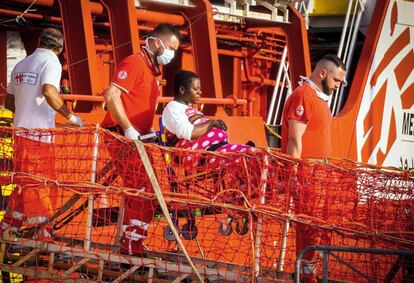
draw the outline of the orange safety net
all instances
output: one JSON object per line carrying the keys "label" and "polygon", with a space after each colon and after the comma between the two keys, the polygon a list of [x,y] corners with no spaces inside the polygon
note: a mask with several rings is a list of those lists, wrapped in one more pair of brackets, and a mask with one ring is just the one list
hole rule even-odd
{"label": "orange safety net", "polygon": [[[349,247],[413,250],[414,244],[414,174],[393,168],[383,168],[342,160],[295,160],[276,151],[259,150],[247,153],[223,153],[180,150],[147,143],[145,149],[169,210],[169,214],[191,259],[204,281],[237,282],[292,280],[297,252],[309,243]],[[3,216],[1,227],[1,271],[13,274],[22,274],[28,279],[45,278],[56,281],[70,279],[96,281],[147,281],[152,279],[164,282],[198,279],[167,222],[155,195],[153,185],[135,144],[105,130],[97,128],[42,130],[28,130],[0,127],[0,156]],[[375,281],[382,281],[387,278],[397,281],[413,277],[413,260],[391,255],[335,252],[335,254]],[[331,256],[329,263],[329,280],[360,282],[362,277]],[[315,253],[316,272],[321,275],[321,257]],[[139,242],[138,253],[128,255],[128,248],[134,247]],[[136,242],[125,242],[125,237]],[[38,142],[45,139],[51,143]]]}

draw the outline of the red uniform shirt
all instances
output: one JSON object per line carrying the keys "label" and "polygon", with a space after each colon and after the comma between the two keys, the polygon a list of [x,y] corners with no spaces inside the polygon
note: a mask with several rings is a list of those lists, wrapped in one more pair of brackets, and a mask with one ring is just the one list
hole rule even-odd
{"label": "red uniform shirt", "polygon": [[[125,112],[128,118],[136,130],[142,134],[148,133],[151,129],[155,112],[156,103],[159,92],[159,84],[152,72],[152,67],[148,57],[146,55],[145,51],[129,56],[122,60],[118,67],[115,75],[113,78],[111,83],[123,91],[121,97]],[[117,123],[108,110],[102,123],[102,127],[109,128],[116,126]]]}
{"label": "red uniform shirt", "polygon": [[331,126],[332,116],[328,103],[318,97],[315,90],[308,84],[304,82],[302,86],[298,87],[287,100],[285,104],[282,121],[282,152],[286,153],[288,138],[288,130],[289,132],[288,120],[292,119],[305,122],[308,125],[302,138],[302,157],[306,158],[310,157],[317,158],[322,158],[331,156]]}

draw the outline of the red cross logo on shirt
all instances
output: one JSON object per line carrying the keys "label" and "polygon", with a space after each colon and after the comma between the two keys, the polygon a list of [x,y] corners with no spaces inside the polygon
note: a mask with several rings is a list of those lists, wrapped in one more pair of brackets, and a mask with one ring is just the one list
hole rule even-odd
{"label": "red cross logo on shirt", "polygon": [[16,74],[15,77],[16,84],[18,84],[22,81],[23,77],[23,75],[21,74]]}
{"label": "red cross logo on shirt", "polygon": [[296,115],[298,116],[302,116],[304,113],[304,107],[302,105],[298,105],[295,110]]}

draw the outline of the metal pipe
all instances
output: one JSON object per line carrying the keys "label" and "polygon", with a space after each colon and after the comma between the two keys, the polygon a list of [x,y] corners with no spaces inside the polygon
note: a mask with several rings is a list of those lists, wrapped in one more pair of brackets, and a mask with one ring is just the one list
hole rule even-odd
{"label": "metal pipe", "polygon": [[268,124],[270,124],[273,113],[277,95],[278,94],[279,84],[281,77],[287,54],[287,46],[285,46],[283,51],[281,60],[279,66],[276,78],[275,85],[270,105],[266,122]]}
{"label": "metal pipe", "polygon": [[280,248],[280,252],[279,261],[277,266],[277,270],[278,272],[282,272],[284,271],[284,267],[286,254],[287,241],[288,235],[290,228],[290,223],[292,215],[291,209],[293,205],[293,199],[294,198],[290,197],[289,202],[288,217],[285,222],[284,228],[282,234],[282,239]]}
{"label": "metal pipe", "polygon": [[[55,17],[51,16],[51,17],[38,14],[30,13],[25,13],[24,16],[24,18],[37,20],[47,20],[53,22],[61,22],[61,18],[59,17]],[[22,12],[24,11],[17,11],[6,9],[0,9],[0,14],[10,16],[16,17],[22,15]]]}
{"label": "metal pipe", "polygon": [[[202,104],[225,105],[244,105],[248,104],[246,99],[231,98],[200,98],[200,99],[197,104]],[[66,101],[76,101],[99,102],[104,102],[104,97],[102,96],[83,95],[75,94],[64,94],[60,96]],[[158,103],[165,103],[169,102],[173,100],[173,97],[158,97]]]}
{"label": "metal pipe", "polygon": [[[216,37],[218,39],[229,40],[243,42],[251,42],[259,44],[263,42],[263,40],[258,38],[252,38],[240,36],[226,35],[221,34],[217,34]],[[267,38],[266,41],[270,41],[275,42],[275,44],[279,43],[284,45],[286,44],[286,40],[279,39],[275,38]],[[269,43],[266,44],[269,45]],[[278,45],[273,45],[276,46]]]}
{"label": "metal pipe", "polygon": [[110,26],[109,22],[94,22],[93,25],[95,26],[109,28]]}
{"label": "metal pipe", "polygon": [[[287,87],[287,91],[286,95],[285,100],[286,101],[292,93],[292,84],[289,75],[289,63],[287,63],[285,69],[286,79],[288,84]],[[283,119],[280,120],[280,125],[284,124],[283,123]],[[281,110],[278,104],[277,109],[280,109],[280,111],[284,110],[282,108]]]}
{"label": "metal pipe", "polygon": [[349,49],[352,37],[352,34],[355,29],[356,13],[359,1],[357,0],[355,4],[354,10],[352,16],[351,22],[346,44],[345,46],[345,50],[342,59],[345,63],[347,60]]}
{"label": "metal pipe", "polygon": [[[96,14],[99,15],[103,13],[103,6],[99,3],[94,2],[90,2],[90,7],[92,14]],[[54,4],[54,0],[36,0],[34,4],[34,5],[41,6],[52,7]],[[29,5],[33,3],[33,0],[9,0],[9,2],[20,3]]]}
{"label": "metal pipe", "polygon": [[[87,222],[87,225],[85,235],[84,250],[87,251],[90,249],[91,240],[92,226],[93,215],[94,201],[94,195],[90,194],[88,198]],[[92,155],[91,172],[91,183],[95,183],[96,181],[97,162],[99,143],[99,124],[97,124],[96,127],[94,137],[94,145]]]}
{"label": "metal pipe", "polygon": [[284,51],[280,52],[276,50],[274,50],[262,48],[261,47],[260,52],[262,52],[269,53],[275,55],[281,55],[284,53],[282,52]]}
{"label": "metal pipe", "polygon": [[254,32],[260,35],[263,33],[280,36],[285,36],[285,33],[281,30],[273,28],[269,29],[270,28],[250,28],[246,30],[248,31],[246,32]]}
{"label": "metal pipe", "polygon": [[[223,49],[219,49],[217,50],[219,55],[223,55],[230,56],[238,58],[247,58],[248,56],[249,55],[245,52],[239,51],[235,51]],[[254,60],[255,59],[269,61],[273,62],[277,62],[277,60],[276,58],[268,57],[260,55],[253,55]]]}
{"label": "metal pipe", "polygon": [[[182,26],[185,24],[185,20],[182,16],[178,15],[173,15],[165,13],[136,9],[137,21],[144,21],[152,23],[162,23],[167,22],[176,25]],[[25,13],[24,16],[25,18],[37,20],[46,20],[54,22],[61,22],[61,17],[50,16],[45,16],[41,14],[29,13]],[[91,13],[95,15],[100,15],[103,13],[104,9],[102,5],[94,2],[90,2]],[[18,11],[6,9],[0,9],[0,14],[12,16],[17,16],[21,15],[23,11]],[[109,23],[94,23],[94,25],[100,26],[109,27]],[[150,32],[154,28],[149,27]],[[27,0],[18,0],[24,2]],[[33,1],[31,0],[27,2],[31,3]],[[39,2],[37,0],[36,4]],[[48,4],[44,6],[49,6]]]}
{"label": "metal pipe", "polygon": [[[365,9],[364,5],[365,3],[361,3],[363,0],[356,0],[358,1],[357,6],[360,2],[361,7],[361,9],[359,9],[355,23],[354,29],[352,35],[351,43],[350,44],[349,53],[347,57],[345,65],[346,65],[346,69],[349,70],[352,60],[354,52],[357,36],[359,30],[360,22],[362,18],[362,15]],[[334,107],[333,111],[334,115],[337,114],[338,111],[343,99],[345,85],[344,87],[343,83],[339,91],[339,95],[337,95],[337,99],[335,100]],[[349,73],[348,71],[345,75],[345,79],[346,81]]]}
{"label": "metal pipe", "polygon": [[96,50],[99,51],[111,51],[113,50],[112,45],[106,44],[95,44]]}
{"label": "metal pipe", "polygon": [[[338,57],[342,59],[346,58],[346,51],[345,49],[344,56],[342,55],[345,41],[346,36],[347,38],[348,31],[349,19],[350,19],[353,0],[348,0],[348,3],[347,10],[343,27],[341,37],[337,54]],[[336,90],[330,97],[328,101],[329,106],[332,110],[333,116],[335,113],[335,109],[337,104],[339,92],[339,90]]]}
{"label": "metal pipe", "polygon": [[352,5],[353,1],[352,0],[348,0],[348,5],[344,23],[340,41],[338,50],[337,55],[340,58],[342,58],[342,51],[344,44],[345,39],[347,31],[349,19],[351,12]]}
{"label": "metal pipe", "polygon": [[255,77],[251,76],[249,69],[247,65],[246,58],[242,58],[243,67],[247,81],[257,83],[261,85],[274,86],[275,86],[276,82],[274,80],[266,79],[263,77]]}
{"label": "metal pipe", "polygon": [[90,5],[91,13],[95,15],[101,15],[103,13],[104,9],[103,5],[99,3],[94,2],[90,2]]}
{"label": "metal pipe", "polygon": [[269,61],[275,63],[279,61],[276,58],[268,57],[260,55],[253,55],[253,58],[256,59],[260,60]]}
{"label": "metal pipe", "polygon": [[328,268],[329,252],[327,251],[323,251],[323,277],[322,282],[324,283],[328,283]]}
{"label": "metal pipe", "polygon": [[[45,6],[49,7],[53,6],[54,0],[36,0],[35,5],[41,6]],[[12,2],[25,4],[29,4],[29,5],[33,3],[33,0],[9,0],[9,2]]]}
{"label": "metal pipe", "polygon": [[[351,34],[355,29],[355,14],[358,3],[355,3],[354,11],[352,15],[352,19],[350,24],[349,25],[349,33],[347,28],[346,30],[347,36],[346,35],[346,40],[345,49],[342,56],[340,56],[345,63],[347,62],[348,52],[351,38]],[[329,98],[329,104],[332,110],[332,113],[335,114],[338,102],[339,90],[334,91],[334,95]],[[348,22],[349,21],[350,13],[349,15],[347,10],[347,13],[346,18],[348,18]],[[352,2],[354,1],[349,1]],[[345,31],[344,29],[343,32]]]}
{"label": "metal pipe", "polygon": [[217,34],[216,37],[217,39],[221,39],[237,41],[242,42],[258,42],[258,43],[262,41],[263,40],[249,38],[240,36],[236,36],[228,35]]}
{"label": "metal pipe", "polygon": [[279,111],[281,111],[283,110],[280,106],[282,99],[283,93],[286,86],[285,84],[288,76],[288,72],[287,72],[284,67],[284,73],[282,81],[280,85],[280,89],[278,97],[278,102],[276,108],[276,114],[274,117],[272,126],[273,125],[277,125],[276,121],[279,115]]}
{"label": "metal pipe", "polygon": [[274,80],[266,79],[258,77],[251,77],[251,75],[247,81],[260,84],[262,86],[275,86],[276,84]]}
{"label": "metal pipe", "polygon": [[[139,24],[138,28],[140,31],[144,31],[151,32],[153,29],[153,27],[147,26],[142,25],[141,27]],[[181,36],[186,37],[184,36],[188,36],[188,32],[184,30],[179,30]],[[185,46],[185,43],[183,43],[183,46]]]}
{"label": "metal pipe", "polygon": [[[258,277],[260,273],[260,246],[262,234],[262,225],[263,221],[261,217],[259,217],[257,221],[256,235],[255,242],[255,259],[254,257],[255,278],[259,278]],[[265,197],[267,189],[268,171],[269,162],[269,158],[267,154],[263,157],[264,159],[264,163],[265,165],[262,172],[261,176],[261,180],[263,185],[261,187],[261,191],[260,204],[263,205],[265,204]]]}
{"label": "metal pipe", "polygon": [[[302,259],[305,254],[310,251],[327,251],[341,263],[346,265],[347,267],[352,268],[345,261],[336,256],[332,252],[357,253],[373,254],[382,255],[387,255],[410,256],[410,257],[414,256],[414,251],[410,250],[402,250],[386,249],[368,248],[350,247],[328,246],[307,246],[297,255],[295,263],[295,267],[294,282],[296,283],[300,283],[300,267]],[[355,272],[358,270],[352,270]]]}
{"label": "metal pipe", "polygon": [[136,14],[138,21],[144,21],[152,23],[169,23],[175,25],[182,26],[185,24],[185,20],[183,16],[179,15],[165,13],[159,12],[151,11],[140,9],[136,9]]}
{"label": "metal pipe", "polygon": [[365,1],[363,0],[357,0],[357,1],[356,5],[359,6],[360,4],[360,9],[358,9],[357,16],[354,25],[354,27],[350,43],[349,51],[346,58],[346,66],[347,70],[349,69],[352,59],[356,42],[357,36],[359,29],[360,23],[362,16],[363,13],[365,9],[364,4],[360,2]]}

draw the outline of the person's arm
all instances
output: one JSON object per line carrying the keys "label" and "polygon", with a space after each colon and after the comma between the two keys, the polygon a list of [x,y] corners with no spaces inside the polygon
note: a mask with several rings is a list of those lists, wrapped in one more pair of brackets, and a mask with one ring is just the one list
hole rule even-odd
{"label": "person's arm", "polygon": [[191,134],[191,139],[195,139],[200,137],[202,136],[209,131],[212,127],[220,128],[226,131],[227,129],[227,127],[223,120],[210,120],[205,123],[197,125],[195,125],[193,130]]}
{"label": "person's arm", "polygon": [[110,112],[113,117],[117,122],[120,127],[124,130],[125,130],[129,128],[133,126],[132,125],[127,116],[124,109],[121,98],[122,91],[117,87],[111,84],[105,93],[104,99],[109,112]]}
{"label": "person's arm", "polygon": [[71,123],[82,127],[83,126],[83,122],[81,118],[72,114],[69,110],[58,92],[58,91],[55,86],[46,83],[42,85],[42,93],[50,107],[70,121]]}
{"label": "person's arm", "polygon": [[124,135],[128,138],[134,140],[139,138],[140,133],[134,128],[132,124],[129,120],[125,112],[124,106],[123,106],[121,98],[122,91],[117,87],[111,84],[105,93],[104,99],[108,110],[117,122],[120,127],[124,130]]}
{"label": "person's arm", "polygon": [[174,134],[180,139],[192,140],[200,137],[207,133],[211,128],[215,127],[227,130],[226,124],[221,120],[210,120],[202,124],[194,125],[189,121],[189,119],[185,113],[186,106],[181,105],[175,102],[170,102],[164,110],[162,114],[162,122],[164,127]]}
{"label": "person's arm", "polygon": [[300,158],[302,155],[302,138],[305,132],[307,125],[305,122],[292,119],[291,118],[288,122],[289,129],[288,134],[288,140],[286,153],[291,156],[295,158]]}
{"label": "person's arm", "polygon": [[5,104],[6,109],[10,110],[11,112],[15,113],[15,98],[13,94],[7,93]]}

